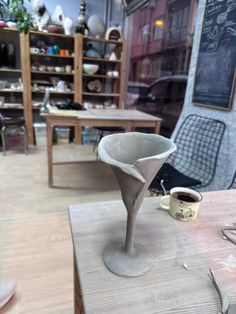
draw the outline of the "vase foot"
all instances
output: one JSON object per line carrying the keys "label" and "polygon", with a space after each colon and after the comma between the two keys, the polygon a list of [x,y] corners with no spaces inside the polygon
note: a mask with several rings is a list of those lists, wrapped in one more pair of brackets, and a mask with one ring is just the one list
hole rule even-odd
{"label": "vase foot", "polygon": [[132,277],[136,277],[141,275],[148,271],[151,267],[154,261],[153,257],[143,245],[135,243],[134,248],[134,254],[130,255],[125,252],[124,247],[124,243],[120,242],[114,242],[107,245],[105,249],[103,255],[103,260],[106,266],[110,271],[119,276]]}

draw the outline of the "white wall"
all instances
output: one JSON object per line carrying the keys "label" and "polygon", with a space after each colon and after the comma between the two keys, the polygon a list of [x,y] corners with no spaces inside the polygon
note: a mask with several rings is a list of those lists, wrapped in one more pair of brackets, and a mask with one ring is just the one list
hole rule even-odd
{"label": "white wall", "polygon": [[173,139],[179,127],[185,117],[190,114],[196,114],[224,121],[226,125],[226,129],[223,140],[221,149],[219,153],[219,157],[217,166],[215,179],[209,187],[203,190],[215,190],[224,189],[228,187],[236,170],[236,98],[235,96],[231,111],[227,112],[219,110],[209,109],[193,105],[192,101],[194,80],[196,68],[201,33],[204,11],[206,0],[200,0],[199,5],[196,22],[195,32],[194,39],[190,69],[186,93],[184,105],[183,110],[180,117],[172,137]]}

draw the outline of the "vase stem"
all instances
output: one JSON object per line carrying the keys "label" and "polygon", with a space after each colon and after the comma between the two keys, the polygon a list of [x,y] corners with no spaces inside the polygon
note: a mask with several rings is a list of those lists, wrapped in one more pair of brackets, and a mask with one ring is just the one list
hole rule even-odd
{"label": "vase stem", "polygon": [[126,234],[125,249],[126,252],[131,255],[133,252],[134,254],[134,245],[135,229],[136,219],[137,213],[128,213],[127,218]]}

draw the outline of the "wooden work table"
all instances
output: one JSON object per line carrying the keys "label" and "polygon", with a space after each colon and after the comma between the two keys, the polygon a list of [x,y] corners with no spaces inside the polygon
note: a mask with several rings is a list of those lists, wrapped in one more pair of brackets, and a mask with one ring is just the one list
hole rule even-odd
{"label": "wooden work table", "polygon": [[56,126],[71,126],[75,127],[75,141],[77,144],[81,144],[82,133],[81,131],[83,126],[97,127],[101,126],[112,127],[124,127],[127,132],[135,130],[136,127],[144,127],[153,128],[155,133],[159,133],[160,129],[161,119],[157,117],[135,110],[120,110],[98,109],[90,109],[92,110],[84,111],[56,110],[49,114],[44,115],[46,119],[47,129],[47,143],[48,165],[48,180],[49,186],[53,186],[53,165],[57,163],[53,163],[53,128]]}
{"label": "wooden work table", "polygon": [[134,278],[119,277],[111,273],[103,264],[102,255],[104,247],[114,240],[125,239],[126,211],[122,202],[118,201],[75,205],[69,207],[69,212],[74,248],[75,313],[98,314],[178,314],[216,314],[220,312],[220,300],[215,288],[208,276],[210,266],[221,283],[231,302],[236,303],[236,246],[227,240],[223,239],[220,232],[221,228],[236,222],[236,190],[203,193],[203,199],[200,210],[200,216],[193,222],[180,222],[171,217],[168,212],[159,208],[159,198],[155,197],[145,199],[138,214],[136,233],[136,241],[146,245],[150,250],[155,258],[155,262],[151,270],[142,276]]}

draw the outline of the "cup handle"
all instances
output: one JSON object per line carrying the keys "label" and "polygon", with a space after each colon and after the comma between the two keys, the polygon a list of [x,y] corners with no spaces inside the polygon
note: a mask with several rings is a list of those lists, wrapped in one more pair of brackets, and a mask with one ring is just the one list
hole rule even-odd
{"label": "cup handle", "polygon": [[161,196],[160,203],[160,207],[164,209],[169,210],[170,208],[170,195],[166,195],[162,197]]}

